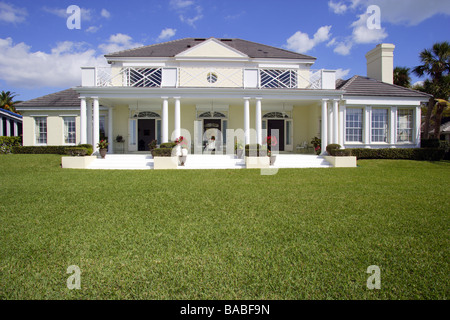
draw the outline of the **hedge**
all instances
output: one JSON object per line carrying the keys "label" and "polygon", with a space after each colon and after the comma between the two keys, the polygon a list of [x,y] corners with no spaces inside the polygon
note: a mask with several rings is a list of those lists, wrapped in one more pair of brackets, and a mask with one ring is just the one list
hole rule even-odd
{"label": "hedge", "polygon": [[22,137],[16,136],[0,136],[0,145],[13,146],[20,146],[22,143]]}
{"label": "hedge", "polygon": [[329,152],[330,155],[333,156],[341,157],[342,156],[352,156],[352,149],[331,149]]}
{"label": "hedge", "polygon": [[162,143],[160,144],[160,148],[174,148],[177,144],[174,142],[168,142],[166,143]]}
{"label": "hedge", "polygon": [[357,157],[357,159],[399,159],[418,160],[435,161],[439,161],[444,158],[445,150],[438,148],[383,148],[379,149],[357,148],[352,148],[351,151],[352,155]]}
{"label": "hedge", "polygon": [[66,154],[72,156],[86,156],[88,153],[88,149],[83,147],[69,147],[71,148],[66,148]]}
{"label": "hedge", "polygon": [[88,144],[84,144],[76,146],[13,146],[12,152],[16,154],[55,154],[66,155],[70,149],[77,147],[86,149],[86,155],[91,155],[93,151],[92,145]]}
{"label": "hedge", "polygon": [[333,155],[333,150],[337,150],[341,149],[341,145],[337,144],[330,144],[326,146],[326,150],[328,154]]}
{"label": "hedge", "polygon": [[248,144],[246,145],[245,146],[245,155],[246,157],[251,156],[253,157],[258,156],[267,156],[267,150],[264,148],[259,144]]}

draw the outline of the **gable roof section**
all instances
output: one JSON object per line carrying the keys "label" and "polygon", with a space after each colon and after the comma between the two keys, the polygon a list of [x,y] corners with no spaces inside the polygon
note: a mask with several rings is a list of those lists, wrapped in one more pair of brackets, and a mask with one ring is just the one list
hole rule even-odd
{"label": "gable roof section", "polygon": [[336,89],[341,90],[346,90],[344,95],[349,96],[375,96],[398,97],[402,97],[425,98],[427,99],[431,96],[422,92],[391,84],[379,81],[371,78],[356,75],[351,78],[347,80],[342,80],[340,79],[336,81]]}
{"label": "gable roof section", "polygon": [[21,119],[22,117],[22,115],[12,112],[12,111],[1,108],[0,109],[0,114],[2,114],[8,117],[13,117]]}
{"label": "gable roof section", "polygon": [[[105,58],[141,57],[174,57],[179,54],[202,43],[209,39],[203,38],[186,38],[182,39],[156,44],[141,47],[117,52],[105,55]],[[305,55],[290,51],[270,46],[236,38],[230,39],[219,38],[215,40],[225,43],[225,45],[245,54],[251,58],[267,58],[290,59],[315,60],[317,59],[311,56]]]}
{"label": "gable roof section", "polygon": [[65,90],[26,101],[16,104],[16,108],[29,107],[79,107],[80,103],[79,94],[73,89],[67,89]]}

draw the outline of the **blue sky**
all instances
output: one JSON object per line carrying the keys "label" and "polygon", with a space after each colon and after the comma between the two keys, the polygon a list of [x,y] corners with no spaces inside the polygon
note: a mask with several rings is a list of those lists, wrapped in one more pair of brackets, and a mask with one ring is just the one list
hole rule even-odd
{"label": "blue sky", "polygon": [[[104,53],[188,37],[215,37],[240,38],[307,54],[316,57],[317,61],[313,68],[337,69],[344,80],[356,74],[366,75],[365,53],[382,42],[395,44],[394,65],[412,67],[420,63],[418,56],[421,50],[431,47],[435,42],[450,41],[450,0],[337,0],[315,1],[291,0],[220,0],[129,0],[125,1],[87,0],[0,0],[0,90],[17,92],[19,100],[27,100],[80,84],[80,66],[105,64]],[[68,29],[66,23],[68,16],[66,10],[71,4],[81,7],[81,30]],[[380,9],[381,29],[368,29],[366,23],[371,14],[366,13],[369,5],[377,5]],[[413,82],[423,80],[413,76]]]}

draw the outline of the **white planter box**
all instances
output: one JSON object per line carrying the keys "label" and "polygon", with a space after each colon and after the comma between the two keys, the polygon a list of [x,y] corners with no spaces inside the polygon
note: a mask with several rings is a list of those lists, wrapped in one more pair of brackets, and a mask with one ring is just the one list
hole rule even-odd
{"label": "white planter box", "polygon": [[178,165],[178,157],[154,157],[154,169],[177,169]]}
{"label": "white planter box", "polygon": [[357,165],[357,158],[354,156],[343,156],[339,157],[331,156],[324,156],[325,160],[327,161],[335,167],[356,167]]}
{"label": "white planter box", "polygon": [[245,157],[245,160],[246,168],[251,169],[255,168],[257,169],[266,168],[270,168],[270,159],[268,156],[264,156],[262,157]]}
{"label": "white planter box", "polygon": [[83,169],[85,169],[98,157],[94,156],[65,156],[61,158],[62,162],[62,168]]}

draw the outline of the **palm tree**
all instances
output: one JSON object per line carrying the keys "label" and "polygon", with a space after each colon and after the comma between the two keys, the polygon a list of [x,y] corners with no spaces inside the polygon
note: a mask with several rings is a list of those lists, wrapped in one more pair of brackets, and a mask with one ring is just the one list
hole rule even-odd
{"label": "palm tree", "polygon": [[[435,43],[431,49],[425,49],[419,54],[422,64],[414,68],[413,71],[417,76],[421,77],[427,74],[431,79],[425,80],[424,85],[426,92],[434,96],[433,100],[430,99],[427,110],[427,114],[425,120],[424,131],[424,138],[427,139],[428,137],[430,121],[435,104],[434,99],[441,99],[447,101],[450,95],[450,43],[446,41],[439,43]],[[441,103],[437,102],[435,129],[435,138],[439,138],[441,120],[443,111],[445,110],[445,106]]]}
{"label": "palm tree", "polygon": [[394,84],[400,86],[409,88],[411,86],[410,69],[411,68],[403,67],[395,67],[394,72]]}
{"label": "palm tree", "polygon": [[2,91],[0,94],[0,108],[11,111],[16,113],[16,111],[14,105],[14,104],[18,102],[15,102],[13,100],[16,96],[17,95],[13,92],[7,91],[8,92]]}

